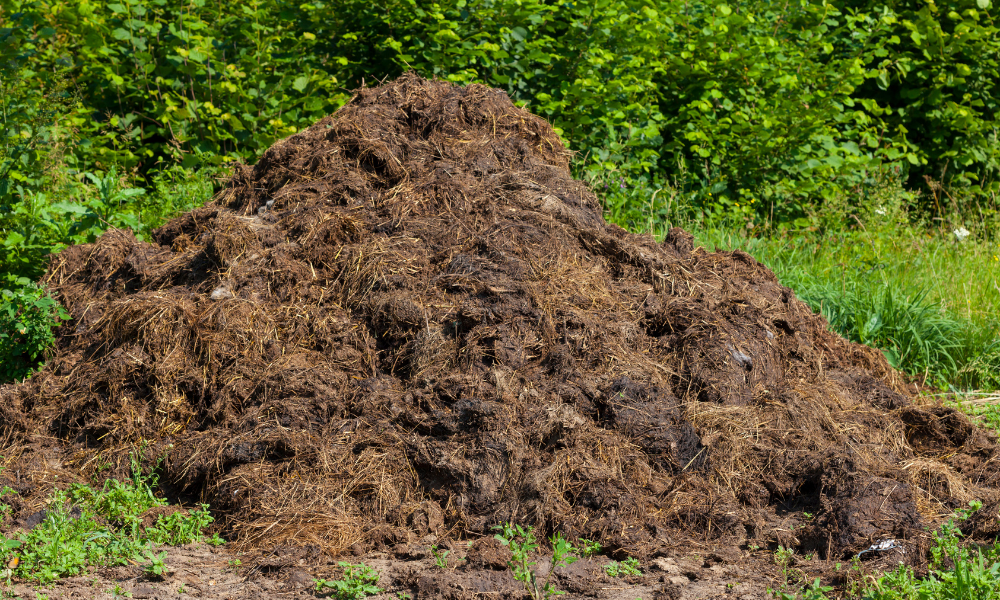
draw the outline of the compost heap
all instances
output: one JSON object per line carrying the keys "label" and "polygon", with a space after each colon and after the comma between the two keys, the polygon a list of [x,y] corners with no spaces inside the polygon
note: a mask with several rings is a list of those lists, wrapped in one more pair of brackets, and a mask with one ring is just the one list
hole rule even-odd
{"label": "compost heap", "polygon": [[681,543],[778,543],[840,559],[890,537],[916,548],[940,518],[977,497],[988,505],[964,527],[975,535],[996,535],[996,439],[948,407],[916,405],[880,352],[841,339],[766,268],[743,252],[706,252],[677,228],[660,244],[605,222],[596,195],[569,174],[570,154],[547,122],[514,106],[503,92],[478,85],[461,87],[408,74],[389,84],[363,89],[339,112],[272,146],[254,167],[240,167],[214,202],[166,223],[144,244],[125,231],[110,230],[93,244],[70,247],[53,259],[46,280],[72,315],[49,366],[25,384],[4,388],[0,413],[6,447],[29,448],[8,465],[4,480],[27,496],[46,468],[92,472],[100,463],[117,465],[141,439],[165,457],[163,479],[179,497],[209,502],[230,536],[246,547],[317,544],[332,554],[444,535],[484,535],[505,520],[600,541],[605,547],[643,557]]}

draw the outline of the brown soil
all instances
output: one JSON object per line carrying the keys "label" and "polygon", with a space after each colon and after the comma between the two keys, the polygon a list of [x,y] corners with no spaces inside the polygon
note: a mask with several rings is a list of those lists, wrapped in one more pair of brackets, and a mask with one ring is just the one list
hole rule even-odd
{"label": "brown soil", "polygon": [[[142,600],[201,600],[305,598],[330,597],[329,588],[325,593],[316,591],[316,579],[337,580],[343,578],[343,570],[334,563],[317,563],[299,554],[284,554],[266,565],[238,563],[232,554],[203,546],[165,547],[168,573],[161,577],[146,576],[140,565],[98,569],[84,576],[65,579],[43,588],[19,583],[10,590],[15,597],[34,598],[38,592],[53,600],[70,597],[80,600],[110,600],[129,597]],[[732,600],[765,600],[768,587],[781,587],[778,579],[757,574],[767,561],[761,556],[738,567],[721,564],[717,554],[654,559],[639,577],[612,578],[603,569],[611,560],[601,556],[578,561],[567,568],[557,567],[549,580],[569,600],[588,598],[603,600],[691,600],[713,598]],[[384,592],[368,597],[372,600],[396,600],[407,595],[414,599],[479,600],[486,598],[530,599],[522,583],[515,580],[510,572],[472,567],[463,558],[464,544],[457,544],[446,568],[439,567],[426,551],[373,553],[347,557],[352,564],[362,563],[379,571],[378,585]],[[794,584],[813,575],[820,564],[812,562],[795,567]],[[544,581],[550,567],[543,559],[536,567]]]}
{"label": "brown soil", "polygon": [[[241,549],[313,545],[330,556],[386,549],[427,539],[472,539],[504,520],[601,542],[613,557],[632,555],[648,562],[678,549],[783,545],[838,561],[888,537],[902,540],[914,565],[924,562],[928,526],[975,497],[987,503],[989,517],[969,521],[969,534],[996,534],[997,439],[951,409],[916,404],[880,352],[839,338],[765,267],[743,252],[707,252],[676,228],[662,244],[606,223],[594,193],[570,176],[568,152],[546,121],[515,107],[501,91],[475,85],[462,88],[408,74],[390,84],[361,90],[344,109],[270,148],[254,167],[241,167],[213,202],[164,225],[149,244],[111,229],[94,244],[70,247],[53,259],[46,280],[74,318],[59,331],[58,349],[46,369],[22,385],[0,388],[0,446],[8,464],[0,478],[17,491],[12,519],[37,511],[41,492],[54,482],[89,476],[109,462],[112,475],[127,473],[127,450],[149,439],[148,457],[166,455],[164,480],[173,496],[210,503],[226,535]],[[496,559],[485,547],[478,555],[485,573]]]}

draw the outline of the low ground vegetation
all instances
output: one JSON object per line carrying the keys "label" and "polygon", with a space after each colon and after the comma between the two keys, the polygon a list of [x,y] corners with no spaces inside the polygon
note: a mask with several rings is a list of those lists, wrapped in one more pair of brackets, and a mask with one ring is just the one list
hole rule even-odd
{"label": "low ground vegetation", "polygon": [[[168,567],[163,562],[163,554],[156,554],[154,547],[164,545],[180,545],[197,542],[224,543],[217,535],[208,537],[204,531],[214,522],[206,504],[189,511],[169,506],[166,500],[157,495],[158,477],[155,473],[143,474],[133,457],[133,478],[127,481],[108,479],[102,483],[88,484],[74,483],[63,489],[55,489],[30,526],[19,533],[0,535],[0,558],[6,567],[2,574],[8,586],[13,578],[46,584],[60,578],[82,574],[92,567],[137,564],[144,564],[148,575],[162,576]],[[7,486],[0,490],[0,522],[9,525],[9,502],[17,493]]]}

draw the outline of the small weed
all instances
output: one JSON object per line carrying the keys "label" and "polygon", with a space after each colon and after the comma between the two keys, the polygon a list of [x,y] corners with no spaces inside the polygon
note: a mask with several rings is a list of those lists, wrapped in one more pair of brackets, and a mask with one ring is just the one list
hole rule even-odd
{"label": "small weed", "polygon": [[437,545],[430,546],[430,550],[434,558],[436,566],[443,569],[447,567],[447,557],[450,552],[449,550],[439,550]]}
{"label": "small weed", "polygon": [[324,579],[315,580],[317,592],[331,591],[330,597],[339,600],[359,600],[379,593],[383,590],[377,586],[379,575],[378,571],[363,564],[351,564],[347,562],[339,562],[338,566],[342,568],[344,573],[344,578],[340,580],[329,581]]}
{"label": "small weed", "polygon": [[523,527],[509,523],[492,527],[500,532],[493,536],[502,544],[508,547],[513,555],[509,565],[516,580],[521,581],[530,592],[533,587],[534,579],[532,568],[536,563],[530,561],[530,557],[538,548],[532,527]]}
{"label": "small weed", "polygon": [[602,550],[602,545],[598,542],[586,539],[580,539],[579,554],[581,558],[589,558],[600,553]]}
{"label": "small weed", "polygon": [[158,579],[163,577],[169,570],[165,563],[165,559],[168,554],[164,551],[158,554],[154,554],[150,549],[145,552],[145,557],[150,563],[145,567],[144,572],[147,576]]}
{"label": "small weed", "polygon": [[204,541],[203,530],[214,521],[208,509],[208,505],[203,505],[187,514],[178,512],[162,516],[157,520],[154,526],[146,530],[146,535],[152,543],[166,545],[181,545]]}
{"label": "small weed", "polygon": [[795,600],[796,594],[788,591],[790,575],[792,571],[790,567],[794,553],[793,549],[779,545],[777,550],[774,555],[774,561],[776,565],[780,567],[782,575],[782,582],[780,590],[775,590],[768,588],[767,592],[779,600]]}
{"label": "small weed", "polygon": [[816,578],[811,585],[811,586],[803,588],[800,596],[801,600],[826,600],[827,594],[834,590],[829,586],[823,586],[820,579]]}
{"label": "small weed", "polygon": [[621,562],[613,561],[604,567],[605,571],[609,576],[614,578],[632,576],[641,576],[642,572],[639,568],[639,562],[635,557],[630,557]]}
{"label": "small weed", "polygon": [[177,592],[178,594],[182,594],[186,593],[186,589],[185,584],[182,583],[178,589]]}
{"label": "small weed", "polygon": [[123,598],[131,598],[132,596],[131,592],[125,590],[117,583],[110,592],[114,599]]}
{"label": "small weed", "polygon": [[538,548],[533,528],[508,523],[492,527],[500,532],[493,536],[512,551],[512,560],[508,563],[516,580],[521,581],[534,600],[547,600],[553,596],[565,593],[555,589],[550,580],[555,568],[568,566],[578,559],[578,550],[558,532],[549,539],[553,549],[552,566],[544,582],[539,582],[532,568],[536,563],[530,561],[530,557]]}
{"label": "small weed", "polygon": [[242,566],[241,559],[235,558],[228,561],[228,567],[234,572],[238,570]]}

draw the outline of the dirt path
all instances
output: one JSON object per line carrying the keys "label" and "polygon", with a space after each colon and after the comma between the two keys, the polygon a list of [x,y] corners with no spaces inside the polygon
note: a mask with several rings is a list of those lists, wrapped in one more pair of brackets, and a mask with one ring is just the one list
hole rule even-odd
{"label": "dirt path", "polygon": [[[257,565],[236,565],[237,557],[227,551],[204,545],[164,548],[170,573],[159,580],[145,576],[140,565],[95,570],[90,575],[65,579],[49,586],[16,585],[13,591],[19,598],[71,598],[88,599],[127,598],[158,600],[194,598],[212,600],[252,598],[281,599],[325,596],[315,591],[315,579],[339,580],[341,573],[335,562],[311,565],[306,557],[278,556],[269,564],[266,558]],[[642,577],[612,578],[603,569],[611,560],[603,556],[579,560],[567,568],[557,568],[553,581],[558,589],[567,592],[562,599],[591,598],[606,600],[662,599],[687,600],[714,598],[754,600],[767,598],[766,588],[778,585],[777,574],[761,575],[775,570],[764,555],[747,555],[722,549],[703,556],[661,557],[644,564]],[[427,549],[398,548],[394,553],[371,553],[349,559],[353,564],[362,563],[380,571],[379,585],[385,592],[369,597],[378,600],[406,598],[406,593],[415,600],[430,599],[515,598],[526,597],[522,584],[514,579],[509,570],[467,559],[468,545],[456,542],[450,554],[463,560],[450,560],[447,568],[438,567]],[[541,559],[536,569],[543,577],[548,571],[548,563]],[[826,566],[817,561],[807,575]]]}

